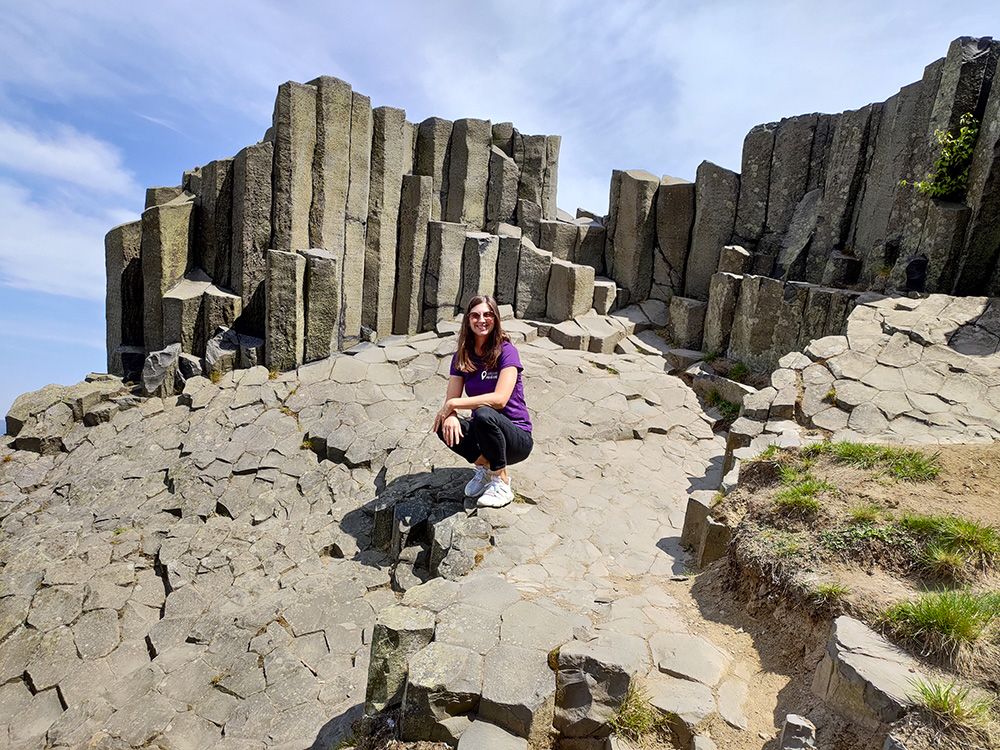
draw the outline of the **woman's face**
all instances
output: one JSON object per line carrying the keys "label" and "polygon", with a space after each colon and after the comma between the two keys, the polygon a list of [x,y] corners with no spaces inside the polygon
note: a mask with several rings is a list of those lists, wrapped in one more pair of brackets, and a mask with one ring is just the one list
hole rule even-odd
{"label": "woman's face", "polygon": [[468,315],[469,326],[472,333],[478,337],[485,337],[489,335],[495,323],[493,314],[488,304],[484,302],[477,305],[471,309]]}

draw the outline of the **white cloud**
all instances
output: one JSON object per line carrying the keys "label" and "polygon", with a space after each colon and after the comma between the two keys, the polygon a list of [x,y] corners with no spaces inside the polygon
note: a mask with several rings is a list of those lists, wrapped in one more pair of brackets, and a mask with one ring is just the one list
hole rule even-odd
{"label": "white cloud", "polygon": [[131,173],[123,166],[121,153],[110,144],[65,125],[56,125],[49,134],[38,133],[24,126],[0,119],[0,167],[19,172],[68,183],[110,194],[134,196],[142,190]]}
{"label": "white cloud", "polygon": [[84,213],[69,202],[57,201],[44,203],[33,199],[28,190],[11,182],[0,181],[0,224],[5,230],[0,246],[0,283],[11,287],[95,300],[103,299],[105,286],[104,255],[104,235],[114,225],[128,219],[130,215],[126,210],[98,210]]}

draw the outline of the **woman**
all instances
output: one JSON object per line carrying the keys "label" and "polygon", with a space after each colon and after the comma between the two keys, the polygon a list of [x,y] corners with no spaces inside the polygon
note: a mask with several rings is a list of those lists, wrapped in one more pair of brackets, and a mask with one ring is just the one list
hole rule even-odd
{"label": "woman", "polygon": [[[508,466],[526,459],[533,447],[531,422],[524,398],[521,361],[517,350],[503,330],[496,301],[492,296],[474,296],[468,304],[459,334],[457,351],[452,360],[449,381],[444,404],[435,417],[433,428],[449,448],[476,466],[475,474],[465,487],[466,496],[477,497],[480,507],[502,507],[514,500]],[[457,410],[472,410],[471,419],[457,416]]]}

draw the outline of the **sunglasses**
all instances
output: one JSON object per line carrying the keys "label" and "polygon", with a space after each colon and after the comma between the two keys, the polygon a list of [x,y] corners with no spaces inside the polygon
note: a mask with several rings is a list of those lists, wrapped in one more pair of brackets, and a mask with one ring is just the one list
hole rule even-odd
{"label": "sunglasses", "polygon": [[482,313],[473,312],[468,314],[471,321],[485,320],[493,320],[495,315],[491,312]]}

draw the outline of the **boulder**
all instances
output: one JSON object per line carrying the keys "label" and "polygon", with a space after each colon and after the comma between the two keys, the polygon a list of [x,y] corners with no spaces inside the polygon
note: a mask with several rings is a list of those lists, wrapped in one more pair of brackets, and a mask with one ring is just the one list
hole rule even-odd
{"label": "boulder", "polygon": [[669,309],[668,328],[672,342],[679,348],[690,349],[700,349],[702,344],[705,319],[708,303],[700,300],[686,298],[674,295],[670,300]]}
{"label": "boulder", "polygon": [[796,714],[787,714],[784,722],[778,745],[779,750],[816,750],[816,726],[806,718]]}
{"label": "boulder", "polygon": [[584,314],[589,310],[594,298],[594,269],[590,266],[576,264],[553,257],[551,265],[547,294],[546,316],[551,320],[560,321],[568,320]]}
{"label": "boulder", "polygon": [[472,722],[461,735],[458,741],[458,750],[528,750],[529,745],[527,740],[512,734],[486,721],[479,720]]}
{"label": "boulder", "polygon": [[368,714],[402,701],[410,659],[431,642],[434,633],[435,617],[431,611],[396,605],[382,611],[375,623],[372,636],[365,709]]}
{"label": "boulder", "polygon": [[479,717],[531,742],[539,742],[548,735],[552,722],[555,691],[555,682],[544,651],[508,645],[501,643],[491,649],[486,655]]}
{"label": "boulder", "polygon": [[467,648],[435,642],[426,646],[410,658],[403,701],[403,737],[407,739],[431,739],[435,724],[451,717],[476,711],[479,703],[483,676],[483,657]]}
{"label": "boulder", "polygon": [[142,373],[142,387],[145,394],[150,396],[169,397],[183,387],[183,383],[178,384],[178,362],[181,351],[181,344],[171,344],[163,350],[152,352],[147,356]]}
{"label": "boulder", "polygon": [[636,674],[645,670],[648,663],[648,653],[645,642],[637,636],[614,633],[603,633],[590,642],[571,641],[560,648],[557,658],[558,669],[556,677],[557,693],[554,726],[564,737],[606,737],[610,732],[608,722],[618,710]]}

